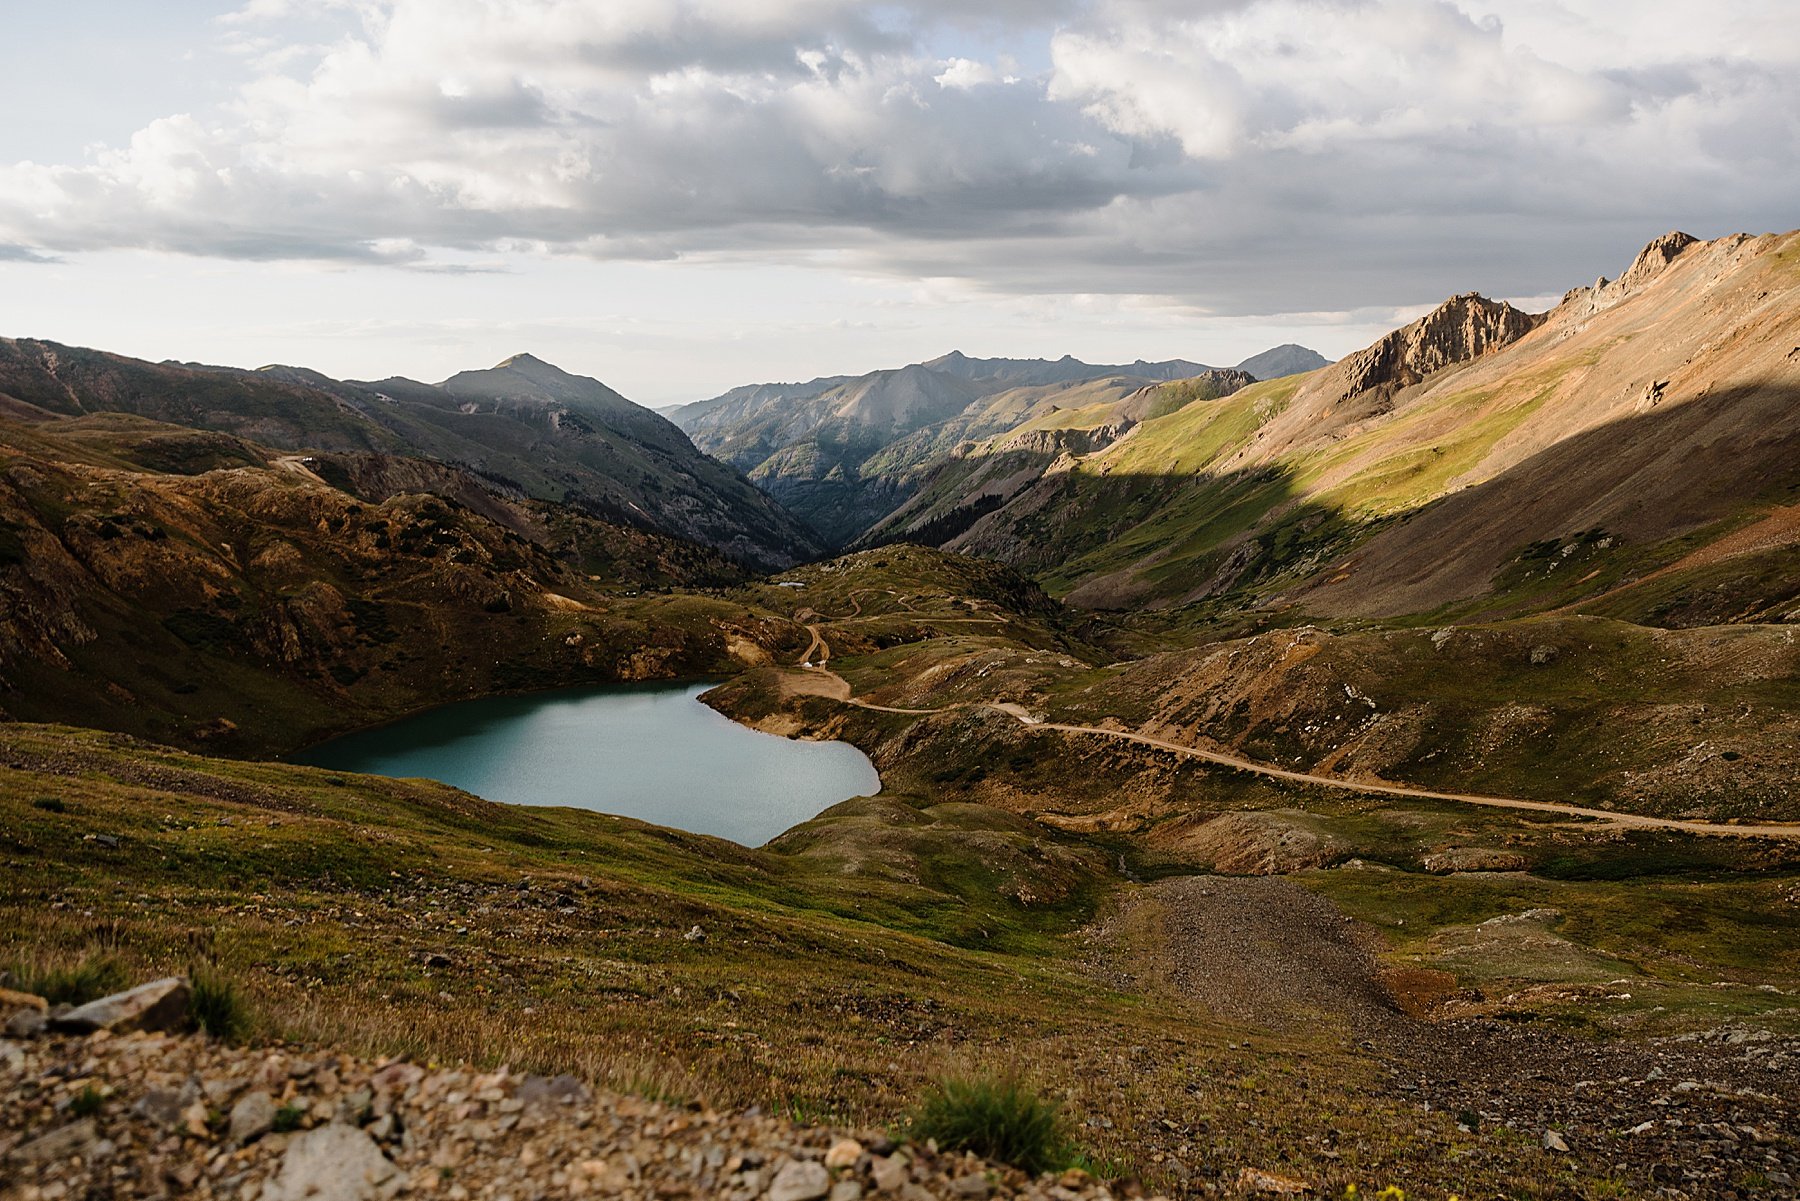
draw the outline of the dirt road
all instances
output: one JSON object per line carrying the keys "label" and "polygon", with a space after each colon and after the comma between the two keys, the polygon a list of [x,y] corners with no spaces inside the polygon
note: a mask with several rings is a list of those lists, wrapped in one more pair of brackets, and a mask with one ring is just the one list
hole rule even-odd
{"label": "dirt road", "polygon": [[[1378,780],[1353,780],[1289,770],[1238,756],[1133,732],[1041,720],[1018,704],[977,702],[934,708],[895,708],[856,699],[848,682],[823,666],[829,660],[829,645],[816,625],[807,626],[816,646],[810,647],[802,662],[815,664],[808,674],[836,682],[796,688],[791,691],[826,696],[872,711],[924,716],[964,708],[983,708],[1004,713],[1033,728],[1133,743],[1269,778],[1354,792],[1535,812],[1602,821],[1618,827],[1673,830],[1698,835],[1767,839],[1800,840],[1800,824],[1729,824],[1666,818],[1542,801],[1422,789]],[[820,649],[820,658],[813,660],[814,648]]]}

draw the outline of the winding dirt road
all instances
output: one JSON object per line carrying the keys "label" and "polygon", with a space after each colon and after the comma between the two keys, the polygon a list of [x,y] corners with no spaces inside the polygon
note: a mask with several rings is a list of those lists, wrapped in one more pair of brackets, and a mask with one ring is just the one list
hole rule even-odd
{"label": "winding dirt road", "polygon": [[1275,779],[1351,792],[1536,812],[1601,821],[1617,827],[1637,829],[1665,829],[1699,835],[1800,841],[1800,824],[1730,824],[1666,818],[1542,801],[1430,790],[1375,780],[1353,780],[1295,771],[1230,754],[1133,732],[1041,720],[1019,704],[1000,702],[969,702],[934,708],[904,708],[880,705],[857,699],[848,681],[828,668],[829,645],[817,625],[806,626],[814,641],[799,664],[806,674],[786,681],[791,694],[819,695],[874,712],[922,716],[964,709],[985,709],[1007,714],[1026,726],[1078,736],[1092,736],[1127,742]]}

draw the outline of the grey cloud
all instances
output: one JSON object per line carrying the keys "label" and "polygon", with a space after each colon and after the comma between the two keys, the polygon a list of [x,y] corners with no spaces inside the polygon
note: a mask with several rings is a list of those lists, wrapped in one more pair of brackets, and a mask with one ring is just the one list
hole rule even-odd
{"label": "grey cloud", "polygon": [[[833,0],[761,4],[757,21],[691,2],[669,20],[534,41],[530,30],[489,31],[450,0],[438,0],[432,15],[465,13],[468,40],[439,71],[403,76],[372,46],[363,77],[352,62],[315,94],[285,88],[247,98],[245,120],[159,122],[129,148],[74,167],[0,170],[0,259],[31,261],[44,251],[142,247],[249,260],[308,258],[437,270],[439,251],[481,252],[520,241],[596,258],[799,257],[824,249],[848,252],[872,271],[962,278],[998,292],[1140,293],[1173,297],[1219,313],[1254,314],[1425,302],[1472,286],[1510,296],[1554,291],[1617,266],[1621,254],[1674,224],[1714,233],[1792,224],[1791,197],[1800,192],[1800,82],[1785,63],[1729,60],[1703,48],[1682,59],[1566,68],[1508,48],[1502,26],[1477,23],[1445,3],[1130,0],[998,5],[977,19],[949,0],[921,0],[887,13]],[[937,86],[941,65],[921,49],[933,31],[1065,25],[1054,76],[964,89]],[[1370,83],[1357,54],[1397,71],[1380,38],[1405,36],[1416,12],[1439,22],[1408,76]],[[1293,13],[1366,24],[1367,45],[1309,46]]]}

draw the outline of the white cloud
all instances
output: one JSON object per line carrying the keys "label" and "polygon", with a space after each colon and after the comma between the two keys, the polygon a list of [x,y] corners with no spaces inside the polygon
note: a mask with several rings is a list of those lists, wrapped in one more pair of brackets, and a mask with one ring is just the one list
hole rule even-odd
{"label": "white cloud", "polygon": [[[1681,223],[1702,234],[1789,223],[1800,180],[1800,48],[1788,0],[1739,0],[1726,15],[1701,0],[1642,0],[1625,12],[1605,0],[1118,0],[989,6],[978,20],[949,0],[882,6],[832,0],[255,0],[226,21],[223,35],[258,75],[220,109],[148,118],[126,144],[49,164],[0,166],[0,242],[11,259],[137,247],[222,258],[355,260],[416,268],[464,254],[509,250],[603,258],[740,257],[803,263],[825,252],[873,272],[955,277],[998,292],[1107,292],[1171,297],[1205,311],[1255,313],[1415,303],[1472,285],[1509,293],[1545,292],[1616,263],[1651,234]],[[1020,81],[1007,53],[941,52],[965,36],[1050,67]]]}

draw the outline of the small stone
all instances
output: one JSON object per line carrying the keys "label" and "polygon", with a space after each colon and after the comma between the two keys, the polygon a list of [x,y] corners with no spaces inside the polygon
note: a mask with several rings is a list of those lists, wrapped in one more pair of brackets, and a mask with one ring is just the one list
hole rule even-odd
{"label": "small stone", "polygon": [[815,1161],[790,1161],[777,1172],[766,1194],[768,1201],[819,1201],[829,1195],[832,1183],[830,1175],[824,1165]]}
{"label": "small stone", "polygon": [[984,1175],[971,1175],[958,1178],[952,1183],[951,1190],[953,1195],[959,1197],[982,1199],[987,1198],[991,1190],[991,1184]]}
{"label": "small stone", "polygon": [[1311,1186],[1305,1181],[1271,1172],[1246,1167],[1241,1172],[1237,1182],[1240,1190],[1247,1193],[1287,1196],[1297,1196],[1312,1192]]}
{"label": "small stone", "polygon": [[66,1159],[72,1157],[86,1157],[99,1141],[96,1125],[92,1118],[85,1118],[43,1135],[20,1146],[12,1152],[12,1157],[25,1162],[42,1162]]}
{"label": "small stone", "polygon": [[149,1090],[133,1107],[134,1112],[159,1127],[166,1130],[175,1128],[181,1121],[184,1104],[180,1095],[172,1090],[159,1088]]}
{"label": "small stone", "polygon": [[878,1156],[872,1159],[869,1170],[871,1178],[877,1190],[884,1193],[898,1192],[908,1181],[909,1177],[906,1164],[897,1158]]}
{"label": "small stone", "polygon": [[191,993],[187,981],[179,977],[169,977],[82,1005],[50,1020],[50,1028],[62,1032],[83,1034],[103,1030],[114,1033],[175,1030],[186,1023]]}
{"label": "small stone", "polygon": [[581,1104],[591,1101],[591,1093],[583,1082],[571,1075],[563,1074],[553,1077],[528,1075],[515,1094],[517,1100],[527,1105],[538,1104],[562,1105]]}
{"label": "small stone", "polygon": [[1553,1130],[1546,1130],[1543,1135],[1542,1142],[1543,1148],[1547,1151],[1558,1153],[1565,1153],[1569,1152],[1569,1146],[1560,1134]]}
{"label": "small stone", "polygon": [[267,1092],[253,1091],[242,1097],[231,1110],[229,1118],[229,1135],[232,1141],[239,1144],[247,1143],[265,1134],[272,1128],[277,1110],[273,1100]]}
{"label": "small stone", "polygon": [[8,1038],[23,1039],[36,1037],[46,1030],[49,1020],[46,1012],[35,1008],[21,1008],[14,1011],[0,1030]]}
{"label": "small stone", "polygon": [[833,1185],[827,1201],[861,1201],[863,1190],[859,1182],[852,1180],[842,1180]]}
{"label": "small stone", "polygon": [[841,1139],[828,1150],[824,1160],[825,1166],[831,1170],[842,1170],[854,1167],[864,1152],[862,1145],[854,1139]]}
{"label": "small stone", "polygon": [[683,935],[684,941],[692,943],[703,942],[707,937],[702,927],[696,924],[687,932]]}

